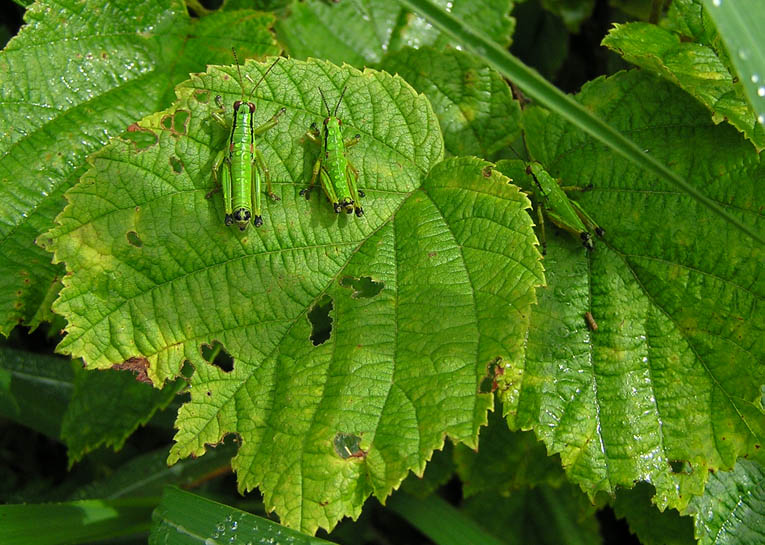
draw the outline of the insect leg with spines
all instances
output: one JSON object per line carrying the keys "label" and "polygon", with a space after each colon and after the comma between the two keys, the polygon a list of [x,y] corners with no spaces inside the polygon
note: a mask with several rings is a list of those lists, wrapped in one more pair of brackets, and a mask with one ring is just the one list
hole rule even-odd
{"label": "insect leg with spines", "polygon": [[526,171],[533,179],[533,196],[537,209],[537,214],[541,232],[542,254],[546,254],[546,241],[544,225],[545,214],[552,223],[578,237],[589,251],[594,248],[592,237],[589,230],[593,230],[598,236],[603,236],[604,232],[577,202],[570,200],[554,178],[548,174],[541,164],[533,162],[527,166]]}
{"label": "insect leg with spines", "polygon": [[[230,129],[227,146],[216,155],[212,166],[214,181],[221,186],[223,191],[225,211],[225,222],[227,226],[236,223],[240,230],[244,231],[251,221],[257,228],[263,224],[262,213],[261,192],[262,178],[265,178],[268,195],[274,200],[280,200],[272,191],[270,173],[261,153],[255,144],[255,138],[276,125],[279,117],[287,110],[283,107],[265,123],[258,127],[254,127],[255,104],[250,102],[250,98],[258,86],[279,60],[275,60],[254,86],[245,102],[244,97],[244,87],[240,68],[234,51],[242,94],[242,100],[235,101],[233,105],[233,119]],[[221,96],[217,95],[215,101],[219,109],[211,114],[214,120],[229,128],[223,116],[225,109]],[[220,170],[221,180],[217,177]]]}
{"label": "insect leg with spines", "polygon": [[363,191],[358,188],[359,172],[346,157],[346,151],[360,141],[360,133],[344,141],[342,134],[342,121],[336,116],[337,110],[346,91],[347,86],[342,92],[334,110],[330,110],[322,90],[318,89],[327,112],[327,116],[324,121],[321,133],[314,122],[306,135],[308,139],[321,147],[321,152],[313,167],[310,186],[299,193],[308,197],[318,178],[321,185],[335,212],[340,213],[343,209],[349,214],[353,212],[359,217],[363,215],[363,210],[360,199],[365,196]]}

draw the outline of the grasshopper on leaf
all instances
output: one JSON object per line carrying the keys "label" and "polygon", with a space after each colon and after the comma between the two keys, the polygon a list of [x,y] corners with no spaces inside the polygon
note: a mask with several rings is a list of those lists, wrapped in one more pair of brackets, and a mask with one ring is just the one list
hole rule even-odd
{"label": "grasshopper on leaf", "polygon": [[323,123],[323,131],[320,132],[315,123],[311,124],[311,129],[306,133],[306,137],[315,144],[321,146],[321,152],[313,167],[312,175],[309,187],[300,191],[300,195],[309,197],[318,176],[321,185],[335,212],[339,213],[344,210],[349,214],[353,212],[359,217],[364,214],[360,199],[366,195],[358,187],[359,172],[346,156],[346,150],[360,141],[360,133],[344,141],[342,133],[342,121],[335,116],[347,88],[345,86],[333,111],[331,111],[321,89],[319,89],[323,103],[327,111],[327,115]]}
{"label": "grasshopper on leaf", "polygon": [[584,188],[572,187],[561,187],[555,179],[537,162],[532,162],[526,168],[526,173],[532,177],[533,181],[532,199],[535,206],[541,233],[542,254],[546,254],[546,240],[544,222],[544,215],[556,226],[576,236],[588,250],[592,250],[594,246],[590,230],[594,231],[598,236],[602,237],[604,232],[577,202],[569,199],[564,190],[580,190]]}
{"label": "grasshopper on leaf", "polygon": [[[236,53],[233,49],[243,97],[233,103],[233,118],[226,147],[217,154],[213,162],[212,169],[216,187],[211,193],[222,187],[225,207],[225,224],[229,226],[236,223],[241,231],[245,231],[251,221],[257,227],[263,225],[261,199],[261,190],[262,178],[265,178],[267,194],[275,201],[280,199],[272,191],[270,173],[261,153],[255,145],[255,138],[276,125],[279,117],[287,110],[283,107],[265,123],[255,128],[253,123],[256,106],[250,99],[255,90],[280,59],[275,60],[254,86],[245,102],[244,97],[244,87]],[[225,109],[221,96],[217,95],[214,100],[219,109],[211,114],[216,121],[228,129],[229,125],[223,116]],[[218,180],[220,170],[222,180]]]}

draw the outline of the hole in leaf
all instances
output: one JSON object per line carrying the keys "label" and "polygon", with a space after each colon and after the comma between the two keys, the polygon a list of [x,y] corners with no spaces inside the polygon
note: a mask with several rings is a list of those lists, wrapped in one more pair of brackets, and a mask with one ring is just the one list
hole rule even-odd
{"label": "hole in leaf", "polygon": [[203,89],[199,89],[194,92],[194,96],[199,103],[205,104],[209,103],[210,95],[210,91]]}
{"label": "hole in leaf", "polygon": [[172,123],[172,129],[174,133],[181,134],[186,134],[188,124],[190,116],[189,112],[185,110],[177,110],[173,116]]}
{"label": "hole in leaf", "polygon": [[171,166],[173,170],[176,174],[180,174],[183,170],[183,165],[180,160],[176,157],[175,156],[171,156],[169,160]]}
{"label": "hole in leaf", "polygon": [[228,353],[220,342],[216,340],[211,343],[213,344],[205,344],[201,345],[201,353],[204,359],[213,365],[228,373],[233,370],[234,362],[232,356]]}
{"label": "hole in leaf", "polygon": [[332,326],[332,320],[329,314],[333,308],[332,298],[325,294],[309,311],[307,316],[312,326],[312,331],[310,339],[315,346],[321,345],[330,338]]}
{"label": "hole in leaf", "polygon": [[486,372],[479,385],[478,393],[487,394],[496,391],[498,387],[497,379],[505,374],[505,369],[502,363],[502,357],[498,357],[487,364]]}
{"label": "hole in leaf", "polygon": [[163,116],[160,123],[161,127],[169,131],[173,130],[173,120],[171,115],[167,115]]}
{"label": "hole in leaf", "polygon": [[362,458],[366,456],[366,452],[360,448],[361,438],[354,434],[337,433],[334,438],[333,443],[336,452],[342,459],[355,458]]}
{"label": "hole in leaf", "polygon": [[129,231],[126,233],[126,237],[129,243],[134,246],[140,248],[144,245],[139,235],[134,231]]}
{"label": "hole in leaf", "polygon": [[133,143],[136,152],[141,152],[155,145],[158,141],[157,135],[149,129],[142,128],[136,124],[133,124],[128,127],[127,132],[122,136],[127,140]]}
{"label": "hole in leaf", "polygon": [[373,281],[371,277],[367,276],[358,278],[346,276],[341,279],[340,284],[344,287],[352,288],[354,290],[351,296],[354,298],[369,298],[374,297],[380,293],[384,287],[384,283]]}
{"label": "hole in leaf", "polygon": [[677,460],[669,460],[670,467],[672,472],[676,474],[684,474],[689,475],[693,473],[693,469],[691,464],[687,461]]}
{"label": "hole in leaf", "polygon": [[486,178],[491,178],[493,171],[493,165],[486,165],[482,170],[482,176]]}

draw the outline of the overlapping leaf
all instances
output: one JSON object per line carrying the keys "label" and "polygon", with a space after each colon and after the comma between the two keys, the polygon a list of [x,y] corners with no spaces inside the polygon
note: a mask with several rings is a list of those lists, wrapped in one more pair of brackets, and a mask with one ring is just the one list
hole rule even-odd
{"label": "overlapping leaf", "polygon": [[418,49],[407,48],[387,56],[381,66],[390,73],[401,75],[417,90],[427,96],[434,108],[443,134],[446,151],[454,156],[474,155],[491,159],[495,153],[507,147],[520,133],[520,107],[513,98],[509,87],[499,74],[467,53],[452,48],[442,52],[429,47]]}
{"label": "overlapping leaf", "polygon": [[[593,186],[575,197],[606,231],[590,254],[572,236],[548,228],[548,253],[545,260],[548,283],[533,314],[524,368],[503,374],[505,407],[512,425],[533,430],[561,457],[570,477],[593,495],[646,479],[657,488],[656,504],[682,508],[693,493],[700,494],[710,469],[732,467],[738,456],[762,457],[765,422],[761,399],[765,370],[762,366],[765,346],[763,248],[705,211],[687,196],[619,159],[555,116],[537,108],[523,118],[530,152],[566,185]],[[765,172],[757,154],[731,127],[709,123],[701,108],[679,89],[636,70],[589,83],[578,99],[674,168],[755,231],[762,232],[762,192],[758,189]],[[599,329],[589,330],[584,314],[591,311]]]}
{"label": "overlapping leaf", "polygon": [[759,123],[765,126],[765,75],[765,47],[762,42],[761,37],[765,31],[765,15],[759,0],[738,0],[734,2],[722,2],[718,0],[702,0],[714,22],[729,53],[731,63],[735,68],[749,102],[753,109]]}
{"label": "overlapping leaf", "polygon": [[731,472],[719,472],[711,476],[704,495],[693,499],[689,511],[694,514],[697,538],[700,545],[713,545],[731,543],[750,545],[761,543],[765,540],[765,472],[762,465],[752,461],[740,460]]}
{"label": "overlapping leaf", "polygon": [[[210,165],[227,135],[210,117],[218,93],[227,105],[242,95],[235,67],[214,67],[179,87],[179,100],[172,109],[146,118],[140,128],[150,141],[142,147],[120,140],[99,154],[83,180],[66,195],[70,203],[45,241],[71,272],[54,308],[70,321],[61,350],[84,357],[89,366],[104,367],[131,357],[147,357],[155,382],[176,376],[185,359],[194,364],[190,402],[181,409],[172,460],[199,454],[231,432],[240,436],[241,448],[233,462],[243,491],[259,486],[285,523],[308,530],[332,526],[344,515],[357,515],[369,493],[384,497],[413,469],[419,472],[446,435],[473,444],[492,398],[479,392],[490,363],[518,361],[535,287],[543,281],[525,197],[481,159],[456,159],[436,166],[444,151],[437,121],[428,102],[401,79],[382,72],[338,68],[326,62],[281,60],[255,94],[258,124],[286,106],[278,125],[258,141],[282,201],[266,203],[264,226],[241,233],[224,225],[221,194],[205,197],[213,187]],[[317,151],[302,135],[324,115],[318,87],[333,103],[346,85],[347,91],[338,111],[347,135],[361,133],[361,142],[347,153],[359,170],[366,214],[361,218],[336,214],[316,191],[308,203],[298,192],[307,185]],[[219,340],[236,362],[229,373],[204,361],[199,346]],[[309,315],[315,307],[330,308],[330,339],[315,347]],[[248,62],[242,71],[255,82],[267,66]]]}
{"label": "overlapping leaf", "polygon": [[619,490],[612,504],[615,515],[626,520],[629,525],[631,532],[639,538],[641,545],[696,545],[693,529],[693,519],[688,516],[681,516],[675,509],[669,509],[659,512],[651,500],[654,493],[653,487],[646,483],[640,483],[632,489],[623,489]]}
{"label": "overlapping leaf", "polygon": [[[718,123],[726,120],[745,134],[759,150],[765,147],[765,130],[747,100],[740,84],[736,81],[715,32],[709,30],[709,23],[704,27],[699,2],[685,1],[676,6],[667,29],[645,23],[632,23],[616,26],[603,41],[604,45],[616,51],[630,62],[656,73],[679,86],[702,103],[712,112],[714,121]],[[692,32],[698,41],[689,41],[683,31]]]}
{"label": "overlapping leaf", "polygon": [[243,56],[279,52],[268,29],[274,17],[249,11],[220,13],[192,23],[182,0],[104,1],[45,0],[33,4],[25,14],[27,24],[0,54],[0,121],[0,334],[6,334],[20,321],[34,324],[49,317],[49,306],[59,286],[54,279],[62,275],[62,268],[51,265],[49,254],[34,245],[35,237],[48,230],[65,203],[61,195],[85,172],[85,158],[138,119],[171,103],[174,85],[210,63],[231,62],[230,46],[237,46]]}
{"label": "overlapping leaf", "polygon": [[110,446],[119,451],[126,440],[139,426],[147,424],[156,411],[166,407],[173,399],[179,388],[170,385],[162,390],[153,389],[150,385],[137,381],[132,373],[102,372],[98,373],[81,373],[75,378],[71,401],[68,406],[61,425],[61,438],[67,445],[70,464],[79,460],[87,453],[102,445]]}
{"label": "overlapping leaf", "polygon": [[23,351],[0,347],[0,416],[19,422],[30,428],[55,439],[60,437],[62,416],[72,395],[74,375],[71,362],[59,357],[35,354]]}
{"label": "overlapping leaf", "polygon": [[[380,62],[386,53],[408,46],[413,47],[432,46],[436,49],[442,49],[451,43],[450,39],[423,19],[404,10],[397,3],[384,0],[349,0],[334,4],[317,0],[295,1],[290,5],[290,16],[278,22],[277,29],[280,40],[292,57],[303,59],[310,57],[324,58],[339,64],[345,62],[358,67],[374,65]],[[515,21],[508,15],[513,5],[512,0],[436,0],[435,4],[447,9],[466,23],[478,28],[495,41],[505,45],[509,45]]]}

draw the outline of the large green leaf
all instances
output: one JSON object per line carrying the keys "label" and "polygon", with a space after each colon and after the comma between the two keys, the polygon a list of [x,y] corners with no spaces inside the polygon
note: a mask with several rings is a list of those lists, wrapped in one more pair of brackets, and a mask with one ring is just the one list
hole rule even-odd
{"label": "large green leaf", "polygon": [[761,464],[741,459],[731,472],[717,472],[711,476],[704,495],[693,499],[689,510],[695,517],[696,533],[699,545],[713,545],[732,544],[753,545],[762,543],[765,538],[765,470]]}
{"label": "large green leaf", "polygon": [[[630,62],[656,73],[679,86],[697,99],[712,112],[714,121],[718,123],[726,120],[744,133],[759,150],[765,148],[765,129],[757,119],[744,94],[743,88],[737,84],[724,61],[710,45],[686,40],[684,36],[647,23],[632,23],[623,25],[616,25],[604,39],[602,44],[616,51]],[[682,9],[691,10],[694,4],[689,3]],[[682,22],[688,24],[690,16]],[[706,37],[708,41],[715,37]]]}
{"label": "large green leaf", "polygon": [[[268,508],[275,508],[286,524],[310,530],[333,526],[343,515],[357,515],[370,492],[383,498],[413,469],[420,473],[433,450],[442,446],[445,435],[473,445],[492,398],[478,391],[490,363],[518,361],[535,287],[543,281],[525,196],[481,159],[460,158],[436,165],[444,152],[437,121],[427,100],[398,77],[315,61],[284,60],[277,64],[256,94],[258,124],[286,106],[281,122],[258,141],[282,202],[267,202],[264,227],[242,233],[224,226],[222,196],[204,197],[213,187],[210,164],[228,135],[210,116],[218,93],[227,105],[241,96],[235,67],[213,67],[178,88],[179,100],[172,109],[150,116],[139,124],[152,143],[142,149],[120,139],[94,158],[93,167],[66,196],[71,201],[44,242],[71,273],[54,308],[70,322],[60,350],[83,357],[89,366],[103,368],[131,357],[147,357],[150,376],[158,383],[177,375],[185,359],[192,363],[191,402],[180,410],[171,461],[199,454],[231,432],[241,436],[241,449],[233,461],[242,491],[261,486]],[[338,216],[316,192],[309,203],[298,192],[307,185],[316,151],[302,136],[324,114],[318,88],[332,101],[348,86],[338,112],[347,135],[361,133],[361,142],[347,153],[360,170],[360,185],[365,191],[365,217]],[[236,362],[228,372],[205,361],[199,347],[219,340]],[[312,336],[312,318],[323,308],[329,311],[331,334],[325,343]],[[242,72],[256,81],[267,66],[248,62]]]}
{"label": "large green leaf", "polygon": [[[548,226],[548,251],[545,261],[548,286],[533,313],[524,366],[503,374],[505,409],[514,427],[533,428],[552,453],[559,453],[570,477],[592,495],[645,480],[656,486],[658,507],[683,507],[693,493],[701,493],[710,469],[731,468],[739,456],[762,457],[765,429],[761,385],[765,383],[765,335],[763,247],[733,229],[687,196],[617,157],[560,118],[539,108],[527,110],[524,121],[529,152],[566,185],[593,186],[575,197],[606,231],[589,254],[575,238]],[[578,96],[580,102],[629,135],[646,150],[671,164],[698,188],[735,215],[754,232],[762,232],[763,195],[758,185],[765,175],[759,156],[732,127],[712,124],[699,105],[679,89],[644,72],[631,71],[589,83]],[[599,327],[589,331],[584,315],[590,311]],[[520,184],[525,174],[517,171],[508,173]]]}
{"label": "large green leaf", "polygon": [[272,54],[279,52],[268,29],[274,17],[249,11],[220,13],[192,22],[182,0],[87,0],[45,0],[34,3],[25,13],[26,24],[0,55],[0,94],[3,106],[0,110],[0,167],[0,334],[6,334],[20,321],[34,324],[48,317],[50,303],[58,287],[55,278],[63,276],[63,269],[50,264],[50,256],[34,244],[35,237],[49,229],[64,205],[63,194],[86,169],[85,158],[138,119],[171,103],[174,85],[209,63],[231,62],[230,46],[237,46],[242,56]]}
{"label": "large green leaf", "polygon": [[407,48],[387,56],[381,66],[386,71],[400,75],[410,83],[416,90],[425,94],[436,112],[443,135],[446,151],[453,155],[474,155],[491,159],[495,153],[505,148],[520,135],[520,108],[518,102],[514,100],[509,87],[499,74],[467,53],[452,48],[442,52],[429,47],[418,49]]}
{"label": "large green leaf", "polygon": [[[413,47],[432,46],[439,51],[451,43],[449,38],[420,17],[404,10],[396,3],[385,0],[347,0],[337,3],[329,3],[321,0],[295,1],[290,5],[290,15],[277,23],[278,37],[292,57],[303,59],[313,57],[323,58],[339,64],[345,62],[360,67],[378,64],[385,54],[407,46]],[[439,5],[467,23],[479,28],[494,41],[509,45],[515,21],[508,15],[513,5],[512,0],[437,0]]]}

